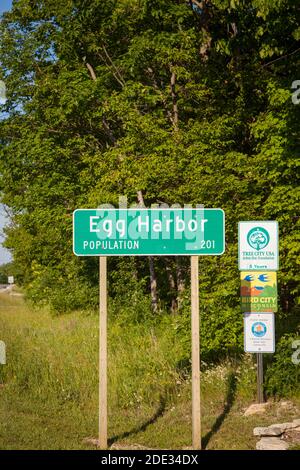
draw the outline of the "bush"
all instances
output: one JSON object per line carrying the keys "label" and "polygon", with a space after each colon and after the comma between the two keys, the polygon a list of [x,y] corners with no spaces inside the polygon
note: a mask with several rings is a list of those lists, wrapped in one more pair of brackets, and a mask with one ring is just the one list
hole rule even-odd
{"label": "bush", "polygon": [[300,393],[299,381],[300,377],[300,364],[296,364],[292,359],[293,353],[295,358],[296,349],[293,349],[293,342],[296,340],[300,340],[299,334],[296,333],[292,334],[285,334],[280,340],[277,345],[277,349],[272,362],[267,369],[265,378],[266,390],[267,394],[274,395],[279,397],[286,396],[297,393]]}
{"label": "bush", "polygon": [[34,263],[33,268],[34,276],[30,283],[26,286],[26,295],[27,299],[37,306],[50,305],[52,313],[57,314],[66,313],[80,309],[92,310],[96,308],[98,304],[98,285],[92,282],[79,272],[76,272],[76,265],[70,264],[64,272],[60,272],[58,267],[49,266],[45,267]]}

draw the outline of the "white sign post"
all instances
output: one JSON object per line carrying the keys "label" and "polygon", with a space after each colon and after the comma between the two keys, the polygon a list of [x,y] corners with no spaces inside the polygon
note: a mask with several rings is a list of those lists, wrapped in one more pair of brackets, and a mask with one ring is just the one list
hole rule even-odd
{"label": "white sign post", "polygon": [[275,353],[275,340],[274,313],[269,312],[265,313],[244,313],[244,346],[245,352],[252,353]]}
{"label": "white sign post", "polygon": [[14,276],[8,276],[8,284],[14,284]]}
{"label": "white sign post", "polygon": [[243,271],[252,270],[269,270],[274,271],[278,270],[278,225],[277,221],[244,221],[239,223],[239,269]]}

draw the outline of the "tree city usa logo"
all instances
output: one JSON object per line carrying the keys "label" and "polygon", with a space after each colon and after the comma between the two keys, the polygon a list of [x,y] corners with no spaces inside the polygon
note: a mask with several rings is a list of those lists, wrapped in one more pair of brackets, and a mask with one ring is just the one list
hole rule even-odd
{"label": "tree city usa logo", "polygon": [[248,232],[247,239],[248,244],[254,249],[258,251],[266,247],[269,243],[270,239],[268,231],[261,227],[255,227]]}

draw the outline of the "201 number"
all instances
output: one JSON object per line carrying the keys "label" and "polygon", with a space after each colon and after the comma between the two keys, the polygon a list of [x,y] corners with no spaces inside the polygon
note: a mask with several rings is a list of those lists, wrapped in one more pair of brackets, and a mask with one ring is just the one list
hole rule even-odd
{"label": "201 number", "polygon": [[215,240],[202,240],[200,245],[201,249],[214,249],[215,247]]}

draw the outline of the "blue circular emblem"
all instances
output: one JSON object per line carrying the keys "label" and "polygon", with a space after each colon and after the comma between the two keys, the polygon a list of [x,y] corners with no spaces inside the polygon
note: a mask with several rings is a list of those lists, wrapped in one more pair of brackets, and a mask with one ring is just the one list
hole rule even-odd
{"label": "blue circular emblem", "polygon": [[247,237],[247,241],[248,243],[253,249],[260,250],[264,248],[269,244],[270,238],[269,234],[267,230],[261,227],[254,227],[248,232]]}
{"label": "blue circular emblem", "polygon": [[261,322],[255,322],[252,326],[251,330],[254,336],[257,337],[261,338],[262,337],[266,334],[267,330],[265,323]]}

